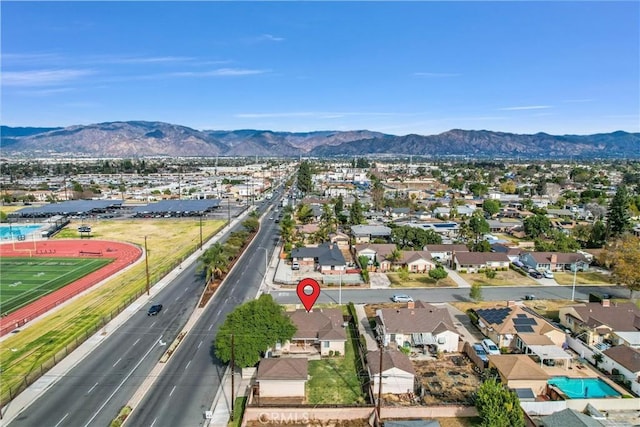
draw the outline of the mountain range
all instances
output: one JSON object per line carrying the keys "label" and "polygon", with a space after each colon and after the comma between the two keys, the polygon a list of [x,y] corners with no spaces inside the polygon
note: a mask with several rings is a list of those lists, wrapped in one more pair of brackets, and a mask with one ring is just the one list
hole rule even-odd
{"label": "mountain range", "polygon": [[346,131],[320,131],[300,133],[259,130],[197,130],[183,126],[161,122],[127,121],[73,126],[62,128],[11,127],[0,126],[2,157],[98,157],[102,158],[239,156],[320,157],[377,155],[382,156],[407,155],[436,157],[457,156],[471,158],[530,158],[534,159],[565,158],[640,158],[640,133],[617,132],[588,135],[517,134],[484,130],[452,130],[436,135],[420,135],[414,134],[399,136],[364,130]]}

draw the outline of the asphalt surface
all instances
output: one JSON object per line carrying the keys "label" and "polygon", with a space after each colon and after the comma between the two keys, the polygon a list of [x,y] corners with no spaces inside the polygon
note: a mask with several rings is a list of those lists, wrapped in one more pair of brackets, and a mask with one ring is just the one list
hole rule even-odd
{"label": "asphalt surface", "polygon": [[270,255],[275,246],[278,227],[273,220],[265,218],[260,231],[233,270],[226,278],[224,284],[220,287],[202,315],[172,356],[162,374],[126,422],[130,426],[142,426],[165,427],[206,425],[204,412],[210,409],[226,368],[213,354],[211,345],[214,340],[219,327],[224,321],[228,313],[238,305],[255,298],[258,292],[264,273],[264,250],[257,248],[266,248]]}

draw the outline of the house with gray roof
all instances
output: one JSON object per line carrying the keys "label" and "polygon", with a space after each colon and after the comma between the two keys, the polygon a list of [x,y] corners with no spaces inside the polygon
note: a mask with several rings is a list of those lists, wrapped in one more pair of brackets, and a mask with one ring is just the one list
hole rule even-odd
{"label": "house with gray roof", "polygon": [[457,252],[453,257],[453,263],[457,271],[465,271],[469,273],[478,272],[479,270],[492,269],[508,269],[510,260],[506,253],[496,252]]}
{"label": "house with gray roof", "polygon": [[338,245],[326,242],[316,247],[304,247],[292,249],[291,254],[292,262],[297,262],[302,270],[304,266],[315,271],[319,271],[323,274],[338,274],[342,273],[346,270],[347,264],[345,259]]}
{"label": "house with gray roof", "polygon": [[577,268],[580,271],[587,271],[589,268],[589,261],[582,253],[540,252],[532,252],[526,251],[521,254],[519,258],[522,263],[529,268],[540,270],[560,271],[567,270],[573,271]]}
{"label": "house with gray roof", "polygon": [[580,334],[583,341],[590,345],[601,344],[604,340],[613,338],[615,332],[636,332],[640,331],[640,310],[635,304],[628,302],[612,303],[609,299],[604,299],[600,302],[586,303],[562,307],[559,310],[559,318],[562,325],[576,334]]}
{"label": "house with gray roof", "polygon": [[407,345],[416,347],[421,346],[431,346],[437,351],[453,352],[458,351],[459,334],[447,309],[443,307],[438,307],[418,300],[415,304],[411,303],[405,308],[376,309],[376,329],[378,336],[382,336],[385,347],[390,345],[400,347]]}
{"label": "house with gray roof", "polygon": [[391,229],[388,227],[380,225],[355,225],[351,227],[351,233],[356,243],[367,243],[375,239],[382,239],[388,241],[391,236]]}
{"label": "house with gray roof", "polygon": [[573,409],[567,408],[549,415],[540,417],[535,425],[538,427],[601,427],[605,425],[600,421],[588,415],[579,412]]}

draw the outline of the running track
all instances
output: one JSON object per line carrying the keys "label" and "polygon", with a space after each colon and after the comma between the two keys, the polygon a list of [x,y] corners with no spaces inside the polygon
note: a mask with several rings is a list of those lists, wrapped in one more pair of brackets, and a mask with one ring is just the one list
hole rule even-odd
{"label": "running track", "polygon": [[0,257],[87,257],[114,258],[114,261],[100,269],[23,307],[8,315],[0,318],[0,336],[4,335],[50,310],[132,264],[142,256],[142,249],[132,244],[111,241],[91,240],[75,239],[77,240],[49,240],[30,242],[9,243],[0,245]]}

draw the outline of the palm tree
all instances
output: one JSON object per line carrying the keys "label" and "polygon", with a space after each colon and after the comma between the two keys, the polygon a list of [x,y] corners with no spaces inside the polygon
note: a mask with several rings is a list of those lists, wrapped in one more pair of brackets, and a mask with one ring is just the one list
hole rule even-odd
{"label": "palm tree", "polygon": [[225,253],[224,246],[218,242],[213,245],[203,253],[200,259],[203,266],[206,270],[206,281],[209,282],[211,278],[220,278],[226,269],[228,261],[228,254]]}

